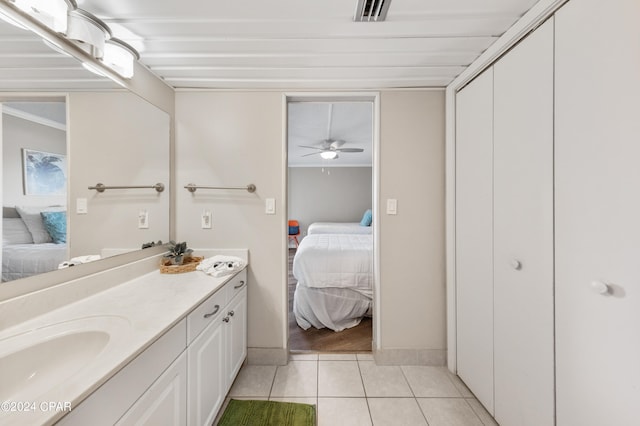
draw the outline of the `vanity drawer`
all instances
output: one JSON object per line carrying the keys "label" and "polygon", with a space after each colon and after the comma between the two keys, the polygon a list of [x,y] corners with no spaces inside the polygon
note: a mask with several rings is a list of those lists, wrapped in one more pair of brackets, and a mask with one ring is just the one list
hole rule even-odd
{"label": "vanity drawer", "polygon": [[244,289],[247,285],[247,272],[245,268],[236,275],[226,284],[228,301],[232,300],[234,296]]}
{"label": "vanity drawer", "polygon": [[193,340],[196,337],[213,321],[217,319],[222,314],[228,299],[227,294],[228,285],[225,285],[201,304],[192,312],[187,316],[187,344],[190,344]]}

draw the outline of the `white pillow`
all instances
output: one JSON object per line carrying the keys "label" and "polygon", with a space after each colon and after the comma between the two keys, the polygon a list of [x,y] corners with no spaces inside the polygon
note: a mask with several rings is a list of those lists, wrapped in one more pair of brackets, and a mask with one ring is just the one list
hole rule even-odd
{"label": "white pillow", "polygon": [[31,234],[21,218],[3,218],[3,246],[9,245],[33,243],[33,239]]}
{"label": "white pillow", "polygon": [[43,211],[62,211],[66,210],[63,206],[50,207],[17,206],[16,206],[16,210],[25,224],[31,234],[35,244],[48,243],[52,243],[53,240],[47,231],[40,213]]}

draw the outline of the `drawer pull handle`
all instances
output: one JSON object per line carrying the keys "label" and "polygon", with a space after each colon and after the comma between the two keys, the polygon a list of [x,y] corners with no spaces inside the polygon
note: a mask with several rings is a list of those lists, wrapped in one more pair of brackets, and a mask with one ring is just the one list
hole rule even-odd
{"label": "drawer pull handle", "polygon": [[204,317],[205,318],[209,318],[214,315],[219,311],[220,307],[220,305],[215,305],[215,308],[213,312],[205,314]]}
{"label": "drawer pull handle", "polygon": [[224,317],[223,320],[226,324],[227,323],[231,320],[230,319],[227,315],[227,317]]}
{"label": "drawer pull handle", "polygon": [[238,289],[242,287],[243,285],[244,287],[245,281],[240,281],[240,283],[238,285],[234,286],[234,289]]}
{"label": "drawer pull handle", "polygon": [[228,315],[232,317],[234,316],[235,312],[232,310],[228,312]]}

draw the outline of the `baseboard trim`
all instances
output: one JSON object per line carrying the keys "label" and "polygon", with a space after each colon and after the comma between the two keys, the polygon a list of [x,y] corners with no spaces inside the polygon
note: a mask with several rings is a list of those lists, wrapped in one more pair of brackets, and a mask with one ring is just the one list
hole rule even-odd
{"label": "baseboard trim", "polygon": [[447,358],[447,351],[444,349],[440,350],[428,349],[378,349],[373,352],[374,358],[377,365],[412,365],[435,366],[446,366]]}
{"label": "baseboard trim", "polygon": [[251,365],[286,365],[288,361],[288,352],[286,348],[248,348],[247,357],[247,363]]}

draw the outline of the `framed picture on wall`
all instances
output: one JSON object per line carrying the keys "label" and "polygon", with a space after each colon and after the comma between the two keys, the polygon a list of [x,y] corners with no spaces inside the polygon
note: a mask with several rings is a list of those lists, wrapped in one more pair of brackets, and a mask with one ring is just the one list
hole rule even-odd
{"label": "framed picture on wall", "polygon": [[66,194],[67,167],[65,155],[22,148],[23,166],[23,173],[24,191],[25,195],[62,195]]}

